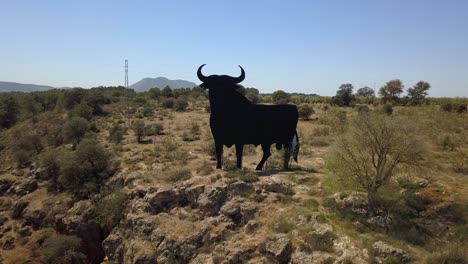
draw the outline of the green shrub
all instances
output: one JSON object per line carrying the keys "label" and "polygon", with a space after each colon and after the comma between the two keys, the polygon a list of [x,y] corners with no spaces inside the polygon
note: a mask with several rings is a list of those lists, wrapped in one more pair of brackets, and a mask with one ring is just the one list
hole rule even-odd
{"label": "green shrub", "polygon": [[453,105],[450,103],[442,103],[444,104],[440,104],[442,105],[440,106],[443,111],[449,112],[453,111]]}
{"label": "green shrub", "polygon": [[310,116],[311,115],[315,112],[310,104],[300,104],[298,107],[298,111],[299,117],[305,120],[308,120]]}
{"label": "green shrub", "polygon": [[182,97],[178,97],[175,102],[175,110],[178,111],[184,111],[186,110],[188,106],[188,102],[186,98],[181,96]]}
{"label": "green shrub", "polygon": [[125,132],[125,128],[115,123],[109,131],[109,140],[114,143],[117,144],[118,144],[123,140]]}
{"label": "green shrub", "polygon": [[41,249],[42,254],[44,255],[48,263],[55,263],[59,264],[74,263],[79,264],[83,263],[87,263],[86,257],[83,253],[79,252],[80,245],[81,243],[81,239],[75,236],[59,235],[49,238],[42,244]]}
{"label": "green shrub", "polygon": [[369,107],[366,105],[357,105],[356,108],[357,112],[361,113],[365,113],[369,112]]}
{"label": "green shrub", "polygon": [[314,251],[333,252],[334,250],[334,246],[333,241],[338,237],[331,231],[326,231],[326,232],[322,234],[316,233],[311,233],[307,234],[304,238],[304,242],[299,245],[301,246],[303,251],[310,252]]}
{"label": "green shrub", "polygon": [[140,120],[136,120],[132,125],[132,129],[136,138],[137,142],[140,143],[141,143],[142,137],[144,136],[145,132],[145,125],[144,121]]}
{"label": "green shrub", "polygon": [[276,233],[286,233],[286,234],[290,232],[296,228],[296,225],[292,223],[287,219],[284,217],[279,217],[281,218],[277,219],[269,225],[272,230]]}
{"label": "green shrub", "polygon": [[151,107],[147,106],[145,106],[142,111],[143,116],[145,117],[149,117],[153,116],[153,109]]}
{"label": "green shrub", "polygon": [[158,135],[162,135],[164,130],[164,127],[162,123],[157,123],[153,125],[155,134]]}
{"label": "green shrub", "polygon": [[95,220],[102,227],[109,232],[116,226],[117,226],[120,221],[123,217],[125,212],[125,205],[129,196],[122,190],[117,190],[106,196],[98,202],[97,207],[97,214]]}
{"label": "green shrub", "polygon": [[175,102],[176,101],[172,98],[164,98],[162,102],[162,106],[165,108],[170,109],[174,108]]}
{"label": "green shrub", "polygon": [[175,182],[184,181],[190,179],[192,176],[192,174],[190,170],[186,169],[179,169],[168,174],[166,179],[170,182]]}
{"label": "green shrub", "polygon": [[392,104],[387,103],[383,105],[382,109],[383,113],[387,114],[388,115],[392,115],[393,111],[393,107]]}
{"label": "green shrub", "polygon": [[57,190],[57,181],[60,174],[60,160],[63,156],[63,152],[57,149],[50,149],[41,154],[41,155],[39,159],[39,163],[40,167],[44,170],[43,173],[45,177],[45,178],[49,179],[50,185],[53,189]]}
{"label": "green shrub", "polygon": [[77,144],[79,144],[84,137],[86,133],[90,130],[91,126],[89,122],[85,119],[81,117],[73,117],[64,124],[63,128],[63,132],[65,140],[66,140],[73,143],[74,147],[75,148]]}
{"label": "green shrub", "polygon": [[63,144],[64,142],[64,136],[62,128],[62,126],[56,126],[49,130],[49,131],[46,136],[46,140],[49,146],[52,146],[57,147]]}
{"label": "green shrub", "polygon": [[459,245],[456,245],[449,247],[449,249],[438,252],[433,253],[426,261],[427,264],[461,264],[468,263],[468,256],[467,252],[468,252],[467,248]]}
{"label": "green shrub", "polygon": [[92,108],[85,103],[84,100],[79,104],[78,104],[73,108],[72,112],[73,116],[83,118],[87,120],[91,120],[93,117],[93,108]]}

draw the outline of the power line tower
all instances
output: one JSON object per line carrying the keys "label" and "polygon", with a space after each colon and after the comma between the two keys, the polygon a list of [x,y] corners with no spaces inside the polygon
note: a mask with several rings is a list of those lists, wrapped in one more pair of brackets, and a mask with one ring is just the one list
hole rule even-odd
{"label": "power line tower", "polygon": [[125,60],[125,88],[128,88],[128,60]]}

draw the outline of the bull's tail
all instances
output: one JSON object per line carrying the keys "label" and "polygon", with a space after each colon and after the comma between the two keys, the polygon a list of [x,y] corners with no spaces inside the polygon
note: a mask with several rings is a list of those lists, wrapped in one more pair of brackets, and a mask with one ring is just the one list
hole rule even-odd
{"label": "bull's tail", "polygon": [[297,132],[296,130],[295,133],[292,138],[291,141],[284,145],[285,149],[284,156],[284,169],[288,169],[291,156],[293,157],[296,162],[298,162],[298,155],[300,146],[299,139]]}
{"label": "bull's tail", "polygon": [[296,130],[291,143],[292,155],[297,164],[298,161],[298,157],[300,146],[299,138]]}

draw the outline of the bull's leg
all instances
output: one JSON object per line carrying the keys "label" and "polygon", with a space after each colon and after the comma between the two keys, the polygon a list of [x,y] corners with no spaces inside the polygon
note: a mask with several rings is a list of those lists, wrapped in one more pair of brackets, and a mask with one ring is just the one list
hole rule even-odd
{"label": "bull's leg", "polygon": [[241,144],[237,144],[235,145],[236,149],[237,164],[237,168],[242,168],[242,162],[243,150],[243,146],[245,145]]}
{"label": "bull's leg", "polygon": [[262,170],[265,162],[271,155],[270,149],[271,145],[269,144],[262,144],[263,156],[261,160],[258,165],[257,164],[256,170]]}
{"label": "bull's leg", "polygon": [[217,162],[216,168],[219,169],[223,168],[222,167],[222,162],[223,148],[223,144],[215,141],[216,158]]}

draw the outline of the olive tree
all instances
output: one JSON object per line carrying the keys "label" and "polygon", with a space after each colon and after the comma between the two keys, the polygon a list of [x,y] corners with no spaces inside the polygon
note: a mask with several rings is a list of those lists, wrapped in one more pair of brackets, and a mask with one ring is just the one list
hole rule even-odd
{"label": "olive tree", "polygon": [[328,166],[330,170],[343,180],[352,184],[366,191],[368,198],[368,214],[371,216],[375,215],[377,209],[377,195],[380,188],[389,183],[389,180],[394,176],[398,169],[403,168],[419,167],[423,164],[425,153],[423,145],[415,136],[414,128],[407,124],[387,116],[368,113],[366,114],[358,115],[348,131],[337,140],[329,156]]}

